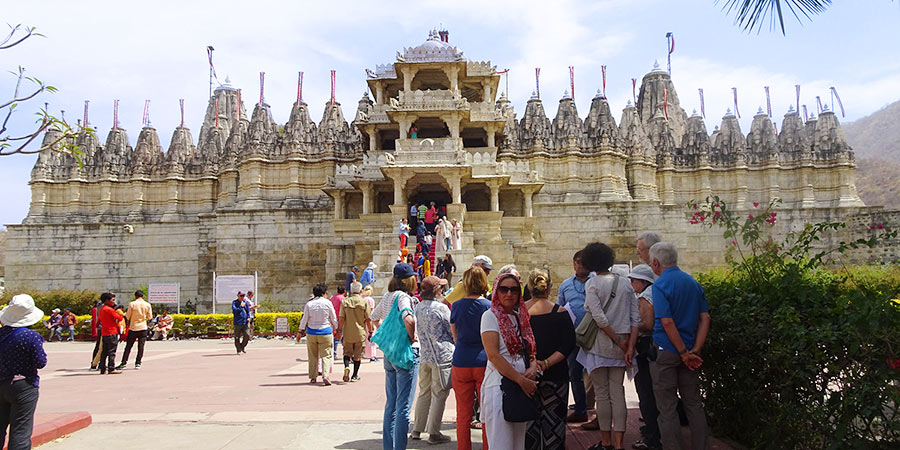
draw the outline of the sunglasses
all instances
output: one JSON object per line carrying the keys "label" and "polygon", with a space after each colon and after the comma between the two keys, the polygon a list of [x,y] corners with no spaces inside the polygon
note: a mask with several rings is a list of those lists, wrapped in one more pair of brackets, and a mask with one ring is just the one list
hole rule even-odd
{"label": "sunglasses", "polygon": [[520,293],[520,288],[516,287],[498,286],[496,291],[500,294]]}

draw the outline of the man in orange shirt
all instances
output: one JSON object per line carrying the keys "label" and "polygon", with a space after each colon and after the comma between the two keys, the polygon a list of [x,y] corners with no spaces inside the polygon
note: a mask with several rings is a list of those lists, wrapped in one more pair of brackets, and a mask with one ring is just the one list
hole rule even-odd
{"label": "man in orange shirt", "polygon": [[124,316],[114,309],[115,303],[115,295],[108,292],[101,295],[101,300],[104,306],[100,309],[99,316],[101,327],[101,339],[102,351],[99,366],[100,374],[106,374],[109,368],[109,374],[119,374],[123,372],[116,369],[115,360],[116,350],[119,338],[119,321],[124,320]]}

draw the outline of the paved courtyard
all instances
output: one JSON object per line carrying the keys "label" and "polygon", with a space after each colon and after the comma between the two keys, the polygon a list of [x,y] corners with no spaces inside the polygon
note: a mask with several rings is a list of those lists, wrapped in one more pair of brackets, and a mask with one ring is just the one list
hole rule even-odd
{"label": "paved courtyard", "polygon": [[[266,449],[289,448],[320,449],[381,449],[381,414],[385,400],[382,364],[364,361],[360,371],[361,381],[350,383],[341,382],[342,364],[334,365],[333,386],[309,385],[307,376],[306,347],[291,340],[258,339],[248,346],[248,354],[236,356],[231,340],[212,340],[148,342],[141,370],[133,370],[134,350],[127,370],[121,375],[102,375],[88,370],[92,343],[45,343],[49,364],[41,372],[41,390],[37,413],[68,412],[86,410],[94,417],[90,427],[45,445],[41,449],[95,449],[109,446],[119,449]],[[451,393],[445,411],[443,432],[454,438],[450,443],[432,446],[423,441],[410,441],[409,448],[455,449],[455,402]],[[593,439],[576,432],[569,444],[569,448],[582,448]],[[637,410],[629,413],[629,439],[637,438]],[[633,386],[626,382],[629,409],[637,406]],[[473,432],[473,442],[480,442],[480,433]],[[125,345],[119,344],[118,362]]]}

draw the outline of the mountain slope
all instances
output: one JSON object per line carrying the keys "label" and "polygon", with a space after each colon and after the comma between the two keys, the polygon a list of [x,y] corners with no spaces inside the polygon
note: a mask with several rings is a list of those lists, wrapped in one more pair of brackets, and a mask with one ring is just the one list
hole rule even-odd
{"label": "mountain slope", "polygon": [[842,126],[847,139],[855,153],[858,167],[856,184],[860,197],[869,206],[884,206],[891,209],[900,209],[900,100],[870,115]]}

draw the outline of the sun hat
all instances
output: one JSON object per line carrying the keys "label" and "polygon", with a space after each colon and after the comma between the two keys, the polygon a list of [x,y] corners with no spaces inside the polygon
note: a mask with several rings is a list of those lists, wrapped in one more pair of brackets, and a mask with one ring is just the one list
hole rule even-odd
{"label": "sun hat", "polygon": [[4,326],[19,327],[27,327],[36,323],[42,319],[44,314],[43,311],[36,307],[34,303],[34,299],[29,295],[25,294],[20,294],[13,297],[7,306],[0,310],[0,321]]}
{"label": "sun hat", "polygon": [[632,269],[628,277],[634,279],[642,280],[646,281],[650,283],[654,283],[657,277],[652,270],[649,265],[645,264],[640,264]]}
{"label": "sun hat", "polygon": [[484,268],[489,270],[493,270],[493,267],[491,258],[485,255],[478,255],[472,260],[472,265],[480,264]]}
{"label": "sun hat", "polygon": [[55,309],[51,310],[51,313],[57,313],[61,312],[59,308],[53,308]]}
{"label": "sun hat", "polygon": [[374,262],[369,262],[367,268],[374,269],[378,267]]}
{"label": "sun hat", "polygon": [[394,266],[393,271],[393,278],[404,279],[417,275],[413,269],[412,266],[406,263],[399,263]]}
{"label": "sun hat", "polygon": [[434,276],[426,276],[422,281],[420,285],[420,292],[427,293],[432,293],[437,286],[448,285],[448,280]]}

